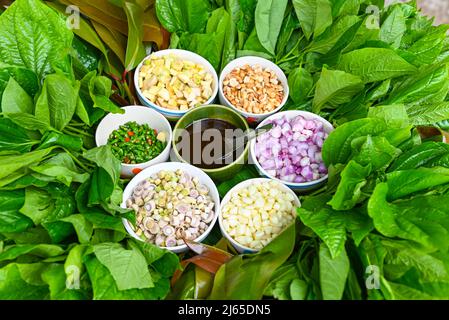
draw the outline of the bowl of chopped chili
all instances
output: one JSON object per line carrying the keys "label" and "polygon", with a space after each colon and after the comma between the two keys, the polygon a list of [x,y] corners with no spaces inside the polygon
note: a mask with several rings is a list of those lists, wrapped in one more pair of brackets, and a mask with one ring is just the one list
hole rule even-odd
{"label": "bowl of chopped chili", "polygon": [[155,110],[142,106],[129,106],[122,109],[126,112],[122,114],[108,114],[100,123],[96,132],[96,142],[97,146],[109,145],[115,157],[122,162],[121,173],[122,178],[131,178],[146,168],[150,166],[168,161],[170,154],[172,134],[172,130],[170,124],[166,118]]}

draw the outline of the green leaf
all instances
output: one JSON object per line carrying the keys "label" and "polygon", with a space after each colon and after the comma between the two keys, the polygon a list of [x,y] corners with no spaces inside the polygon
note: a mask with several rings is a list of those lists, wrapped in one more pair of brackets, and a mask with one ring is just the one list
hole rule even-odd
{"label": "green leaf", "polygon": [[[56,132],[52,131],[47,131],[43,136],[40,144],[38,149],[43,149],[56,146],[61,147],[67,150],[74,152],[78,152],[82,150],[83,146],[83,141],[81,137],[74,135],[69,135]],[[68,154],[64,154],[55,156],[50,163],[55,164],[62,164],[68,167],[73,171],[77,171],[77,170],[73,162],[72,158],[68,159]]]}
{"label": "green leaf", "polygon": [[376,82],[411,74],[417,71],[415,67],[402,58],[391,49],[379,48],[364,48],[342,55],[338,68],[348,73],[358,76],[366,83]]}
{"label": "green leaf", "polygon": [[64,222],[60,221],[54,221],[50,222],[47,222],[42,224],[42,225],[47,232],[49,237],[51,238],[51,242],[54,243],[60,243],[64,241],[68,238],[74,235],[75,232],[73,226],[69,223]]}
{"label": "green leaf", "polygon": [[180,42],[180,47],[186,50],[192,51],[196,53],[209,60],[213,67],[217,70],[219,70],[222,56],[223,37],[218,36],[214,33],[210,34],[190,34],[186,33],[181,36]]}
{"label": "green leaf", "polygon": [[172,33],[180,31],[181,32],[199,33],[203,31],[206,26],[210,9],[208,1],[202,0],[193,0],[189,1],[179,0],[156,0],[156,12],[159,20],[166,30]]}
{"label": "green leaf", "polygon": [[75,113],[83,122],[89,126],[91,125],[89,115],[85,106],[81,98],[78,98],[77,104],[76,108]]}
{"label": "green leaf", "polygon": [[25,255],[31,255],[43,258],[55,257],[61,255],[66,251],[59,246],[43,244],[36,245],[16,245],[9,247],[4,251],[0,255],[0,261],[14,260],[19,257]]}
{"label": "green leaf", "polygon": [[71,81],[64,76],[59,74],[53,74],[46,77],[42,91],[36,102],[36,109],[35,114],[38,119],[52,127],[58,130],[64,129],[71,120],[75,112],[78,100],[79,84],[77,87],[73,87]]}
{"label": "green leaf", "polygon": [[0,269],[0,286],[0,299],[5,300],[41,300],[46,298],[49,293],[48,287],[40,283],[36,285],[29,282],[25,274],[27,274],[27,265],[21,265],[12,263]]}
{"label": "green leaf", "polygon": [[420,167],[432,167],[437,164],[439,160],[449,154],[449,148],[446,144],[433,142],[427,142],[416,146],[404,153],[395,160],[391,165],[388,170],[389,172],[407,170],[412,169],[416,169]]}
{"label": "green leaf", "polygon": [[257,56],[264,57],[269,60],[273,60],[272,54],[269,53],[263,46],[260,42],[260,41],[258,37],[256,29],[254,29],[249,35],[243,47],[243,50],[239,50],[237,53],[237,56],[240,57],[248,55],[253,55]]}
{"label": "green leaf", "polygon": [[76,215],[71,215],[62,219],[61,220],[61,221],[69,223],[71,223],[77,234],[79,242],[82,244],[88,244],[92,236],[93,231],[93,227],[91,223],[92,222],[87,221],[83,215],[79,214],[74,214]]}
{"label": "green leaf", "polygon": [[371,91],[369,93],[367,97],[367,101],[376,101],[386,96],[388,93],[391,87],[391,79],[389,79],[384,81]]}
{"label": "green leaf", "polygon": [[17,191],[0,191],[0,203],[2,203],[0,211],[0,233],[21,232],[25,231],[33,226],[33,222],[27,217],[19,213],[20,208],[22,207],[25,201],[24,193],[21,189]]}
{"label": "green leaf", "polygon": [[323,159],[327,166],[334,165],[340,163],[345,164],[351,155],[351,144],[354,139],[368,135],[378,135],[387,129],[387,125],[383,120],[375,118],[366,118],[349,122],[342,125],[332,132],[326,140],[323,147]]}
{"label": "green leaf", "polygon": [[368,204],[368,213],[372,217],[376,229],[385,236],[392,237],[397,237],[413,241],[421,244],[431,249],[438,249],[447,251],[449,242],[449,233],[448,214],[444,203],[449,200],[446,196],[422,196],[413,198],[409,200],[400,201],[392,203],[387,201],[393,191],[386,182],[377,185]]}
{"label": "green leaf", "polygon": [[378,241],[378,246],[382,245],[382,249],[385,253],[384,266],[383,266],[385,277],[391,290],[392,299],[447,299],[448,295],[449,274],[447,268],[447,264],[448,258],[446,253],[429,254],[419,249],[410,242],[404,241],[394,241],[386,240]]}
{"label": "green leaf", "polygon": [[240,18],[237,25],[238,27],[238,31],[247,35],[254,29],[255,23],[255,11],[258,0],[239,0],[238,2],[240,7],[239,14],[240,14]]}
{"label": "green leaf", "polygon": [[114,191],[114,184],[113,180],[109,174],[102,168],[98,168],[92,173],[90,188],[88,196],[88,206],[99,205],[104,202],[108,201],[112,195]]}
{"label": "green leaf", "polygon": [[114,156],[110,147],[108,146],[103,146],[99,147],[86,151],[83,155],[83,157],[93,162],[99,167],[104,169],[111,178],[113,183],[116,184],[120,177],[121,162]]}
{"label": "green leaf", "polygon": [[41,1],[33,0],[20,0],[14,2],[5,13],[0,16],[0,24],[2,27],[0,31],[0,60],[7,64],[26,68],[32,70],[41,79],[53,72],[53,67],[57,67],[65,71],[70,70],[70,61],[68,56],[71,46],[73,35],[71,31],[67,28],[64,20],[55,12]]}
{"label": "green leaf", "polygon": [[70,186],[72,182],[76,182],[81,183],[85,182],[89,177],[89,173],[83,173],[78,169],[70,156],[66,153],[61,153],[46,161],[42,163],[37,166],[31,166],[30,169],[41,174],[54,178],[68,186]]}
{"label": "green leaf", "polygon": [[[341,174],[341,181],[339,185],[335,194],[332,199],[328,204],[331,205],[334,210],[349,210],[353,208],[360,200],[362,196],[362,188],[368,183],[367,180],[372,171],[372,167],[369,163],[366,167],[359,164],[355,161],[350,161]],[[367,143],[371,143],[368,140]]]}
{"label": "green leaf", "polygon": [[49,124],[36,118],[34,115],[25,113],[6,113],[5,116],[15,123],[17,125],[18,125],[27,130],[33,131],[34,130],[38,130],[42,132],[46,131],[50,128]]}
{"label": "green leaf", "polygon": [[310,51],[322,54],[327,54],[330,52],[343,47],[348,43],[355,34],[355,32],[358,30],[354,28],[360,26],[360,18],[356,16],[344,16],[338,20],[324,33],[320,36],[315,38],[310,45]]}
{"label": "green leaf", "polygon": [[[113,113],[119,113],[123,114],[125,111],[121,109],[110,100],[108,96],[93,95],[92,99],[94,103],[94,108],[98,108],[105,111]],[[92,118],[90,121],[93,122]]]}
{"label": "green leaf", "polygon": [[168,295],[166,300],[191,300],[195,299],[196,291],[196,272],[197,268],[194,264],[189,264],[185,269],[182,274],[180,278],[175,284]]}
{"label": "green leaf", "polygon": [[25,168],[31,165],[40,161],[50,153],[54,149],[52,148],[42,150],[29,152],[30,153],[15,155],[0,155],[0,179],[6,177],[12,173],[21,169],[21,168]]}
{"label": "green leaf", "polygon": [[292,224],[270,243],[257,254],[249,255],[241,255],[233,257],[230,261],[220,267],[215,277],[213,288],[209,299],[216,300],[231,299],[229,300],[242,299],[246,299],[250,300],[261,299],[265,290],[274,271],[284,263],[292,253],[295,241],[295,225]]}
{"label": "green leaf", "polygon": [[[115,190],[117,189],[120,177],[121,162],[115,158],[111,150],[110,146],[107,145],[86,151],[83,156],[97,165],[98,167],[93,173],[91,179],[90,190],[88,196],[88,205],[97,205],[111,200]],[[121,201],[121,193],[115,193],[120,197],[116,197],[116,201],[111,205],[118,205]]]}
{"label": "green leaf", "polygon": [[380,31],[380,39],[385,42],[392,45],[395,48],[399,48],[402,38],[404,34],[407,30],[406,22],[406,18],[401,7],[396,5],[387,18],[382,24]]}
{"label": "green leaf", "polygon": [[168,279],[162,278],[156,282],[154,288],[141,289],[119,290],[113,277],[106,267],[100,263],[98,259],[91,255],[85,258],[85,264],[92,284],[93,296],[93,300],[154,300],[164,298],[170,290],[170,284]]}
{"label": "green leaf", "polygon": [[389,188],[389,200],[395,200],[417,192],[426,190],[444,184],[449,183],[449,169],[441,167],[435,167],[431,168],[420,168],[412,170],[406,170],[391,172],[387,174],[387,181]]}
{"label": "green leaf", "polygon": [[[267,296],[271,296],[279,300],[291,300],[290,289],[291,285],[294,280],[298,280],[299,275],[295,264],[293,263],[289,263],[284,265],[277,269],[273,275],[271,280],[266,289],[264,295]],[[295,287],[296,290],[296,284]],[[307,285],[306,288],[307,291]]]}
{"label": "green leaf", "polygon": [[403,128],[409,126],[410,122],[406,107],[401,104],[396,105],[383,105],[374,107],[369,109],[368,116],[370,118],[376,118],[384,120],[388,126],[395,128]]}
{"label": "green leaf", "polygon": [[324,107],[335,107],[340,104],[346,103],[351,101],[352,97],[361,91],[364,87],[362,80],[358,77],[341,71],[331,70],[324,68],[316,85],[315,95],[313,101],[313,109],[316,114]]}
{"label": "green leaf", "polygon": [[293,5],[297,16],[300,22],[303,31],[307,39],[311,39],[313,33],[316,38],[323,33],[333,22],[332,17],[332,6],[329,0],[293,0]]}
{"label": "green leaf", "polygon": [[288,0],[268,0],[264,1],[258,1],[255,12],[255,24],[257,32],[258,37],[261,43],[268,52],[274,55],[276,46],[281,28],[284,17],[284,14],[287,6]]}
{"label": "green leaf", "polygon": [[14,185],[14,183],[25,176],[26,176],[25,168],[24,170],[23,168],[18,171],[12,173],[1,179],[0,180],[0,187],[4,188],[6,190],[15,190],[18,188],[11,188],[5,186]]}
{"label": "green leaf", "polygon": [[364,141],[359,150],[357,150],[358,154],[354,158],[355,161],[364,166],[371,166],[373,170],[385,170],[388,166],[397,156],[401,154],[401,150],[398,149],[392,145],[390,143],[385,137],[375,137],[367,136],[367,138],[360,141]]}
{"label": "green leaf", "polygon": [[299,31],[296,29],[301,28],[295,12],[287,10],[287,15],[283,22],[279,35],[276,46],[276,57],[278,60],[285,56],[289,52],[286,52],[290,42],[293,41],[294,35]]}
{"label": "green leaf", "polygon": [[354,241],[358,244],[372,231],[372,224],[369,218],[363,210],[358,208],[350,211],[336,211],[325,204],[332,198],[328,195],[319,195],[321,196],[309,197],[304,201],[302,207],[297,209],[298,215],[300,219],[305,225],[313,230],[328,247],[331,253],[332,257],[337,257],[343,249],[347,238],[346,234],[348,230],[352,233]]}
{"label": "green leaf", "polygon": [[[74,202],[73,197],[70,193],[68,187],[64,188],[60,186],[55,186],[51,185],[45,188],[28,187],[25,191],[25,202],[23,206],[20,210],[21,213],[29,217],[37,225],[43,223],[50,223],[55,222],[74,213]],[[46,224],[45,226],[50,233],[49,226]],[[62,228],[62,226],[58,224],[57,229]]]}
{"label": "green leaf", "polygon": [[[104,116],[104,111],[123,114],[124,110],[115,105],[109,98],[112,94],[112,82],[109,78],[102,76],[97,76],[97,71],[92,71],[84,76],[80,83],[80,91],[79,95],[82,101],[77,101],[77,108],[83,109],[77,111],[82,113],[83,121],[91,124],[95,123]],[[86,112],[89,119],[87,122]]]}
{"label": "green leaf", "polygon": [[150,265],[157,271],[166,277],[171,277],[176,270],[180,268],[179,260],[178,256],[170,251],[160,248],[152,244],[146,242],[138,241],[133,239],[133,240],[127,242],[131,247],[139,250],[144,256],[148,265]]}
{"label": "green leaf", "polygon": [[[97,49],[88,43],[83,41],[79,38],[75,36],[73,43],[72,60],[73,68],[76,80],[84,77],[88,73],[99,68],[100,59],[102,58],[99,53]],[[108,66],[105,67],[108,68]]]}
{"label": "green leaf", "polygon": [[22,153],[29,152],[32,146],[39,142],[30,140],[26,131],[7,118],[0,118],[0,152],[9,151],[16,151]]}
{"label": "green leaf", "polygon": [[[204,56],[208,56],[209,60],[216,70],[219,70],[225,66],[233,56],[235,59],[235,40],[231,34],[232,29],[236,28],[232,24],[231,17],[227,11],[223,8],[219,8],[212,12],[212,14],[207,24],[206,33],[213,35],[213,48],[208,55],[207,51],[198,50],[200,55]],[[199,50],[202,47],[201,46],[197,46]],[[223,61],[224,58],[227,61]]]}
{"label": "green leaf", "polygon": [[124,233],[126,232],[121,218],[112,216],[106,214],[91,212],[93,213],[83,213],[83,215],[88,221],[92,223],[94,228],[97,229],[108,229],[113,230]]}
{"label": "green leaf", "polygon": [[299,104],[307,101],[310,93],[313,87],[314,82],[312,76],[306,69],[302,68],[296,68],[289,74],[288,79],[289,87],[291,91],[290,98],[297,104]]}
{"label": "green leaf", "polygon": [[85,270],[83,259],[85,253],[88,247],[84,245],[75,245],[69,252],[66,259],[64,263],[64,270],[66,277],[66,282],[69,284],[75,284],[76,280],[77,282]]}
{"label": "green leaf", "polygon": [[407,106],[407,112],[413,125],[420,126],[431,125],[441,121],[448,120],[449,118],[449,102],[440,102],[442,103],[426,104],[420,104]]}
{"label": "green leaf", "polygon": [[350,263],[345,250],[342,250],[340,254],[334,258],[331,255],[329,250],[325,244],[321,244],[319,252],[320,276],[320,282],[322,294],[324,300],[338,300],[342,299],[350,267]]}
{"label": "green leaf", "polygon": [[39,82],[37,77],[35,73],[27,68],[9,65],[4,63],[0,62],[0,99],[2,96],[3,92],[8,84],[10,78],[14,78],[14,79],[26,92],[29,96],[34,97],[39,90]]}
{"label": "green leaf", "polygon": [[39,224],[48,217],[54,208],[51,204],[51,196],[44,190],[39,189],[35,188],[27,188],[25,194],[25,201],[24,206],[20,210],[20,212],[28,217],[33,221],[35,225]]}
{"label": "green leaf", "polygon": [[128,42],[127,46],[125,62],[125,66],[127,71],[133,70],[146,56],[145,48],[143,44],[143,24],[144,16],[142,8],[134,3],[125,1],[124,4],[124,10],[126,14],[128,23]]}
{"label": "green leaf", "polygon": [[23,88],[11,77],[3,93],[1,101],[1,108],[2,112],[7,113],[33,113],[34,109],[34,104],[31,98]]}
{"label": "green leaf", "polygon": [[20,232],[16,233],[4,233],[4,236],[13,241],[17,244],[43,244],[41,243],[50,244],[53,242],[52,241],[47,231],[43,227],[39,226],[34,228],[30,228],[25,231]]}
{"label": "green leaf", "polygon": [[120,242],[126,238],[127,234],[122,232],[118,232],[113,230],[101,229],[95,229],[94,232],[91,242],[92,244],[96,244],[109,242],[113,242],[115,243]]}
{"label": "green leaf", "polygon": [[448,29],[448,25],[443,25],[436,28],[429,33],[425,35],[413,44],[407,51],[413,54],[414,58],[413,63],[416,65],[430,64],[434,63],[437,58],[440,54],[443,48],[446,37],[446,33]]}
{"label": "green leaf", "polygon": [[395,86],[388,99],[383,104],[396,104],[400,103],[416,105],[421,104],[427,104],[443,102],[449,90],[449,66],[445,65],[439,66],[437,65],[426,68],[422,68],[415,74],[406,78]]}
{"label": "green leaf", "polygon": [[64,266],[59,264],[51,264],[42,274],[42,280],[48,285],[50,292],[50,300],[83,300],[87,299],[87,294],[80,290],[73,288],[67,288],[67,282],[66,275],[64,271]]}
{"label": "green leaf", "polygon": [[[236,53],[239,46],[237,37],[239,33],[237,25],[240,21],[243,16],[240,9],[241,5],[241,1],[237,0],[227,0],[225,6],[226,4],[227,15],[224,15],[225,26],[221,28],[221,31],[225,33],[222,59],[221,63],[220,70],[223,70],[226,65],[236,58]],[[227,20],[227,16],[229,16],[229,23]]]}
{"label": "green leaf", "polygon": [[342,49],[342,53],[347,53],[357,49],[363,48],[368,41],[374,41],[379,40],[379,34],[380,30],[372,25],[373,19],[376,20],[376,15],[372,14],[365,18],[359,27],[355,34],[353,38],[346,47]]}
{"label": "green leaf", "polygon": [[153,281],[147,267],[147,263],[144,256],[137,250],[126,250],[121,245],[112,243],[104,243],[93,246],[93,250],[97,258],[109,271],[113,277],[119,290],[140,289],[155,287]]}
{"label": "green leaf", "polygon": [[295,279],[291,282],[290,287],[290,295],[292,300],[305,300],[308,290],[308,286],[306,282],[300,279]]}

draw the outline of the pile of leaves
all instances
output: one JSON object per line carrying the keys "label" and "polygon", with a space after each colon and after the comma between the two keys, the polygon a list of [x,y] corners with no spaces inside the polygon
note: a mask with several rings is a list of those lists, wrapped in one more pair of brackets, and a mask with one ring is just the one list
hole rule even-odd
{"label": "pile of leaves", "polygon": [[[188,0],[124,1],[66,1],[18,0],[0,15],[0,201],[0,299],[260,299],[266,297],[280,299],[447,299],[449,290],[449,211],[445,204],[449,199],[449,146],[440,142],[449,126],[449,55],[448,26],[436,26],[418,11],[414,2],[396,4],[385,8],[381,0]],[[170,46],[196,52],[208,59],[219,72],[234,57],[249,55],[262,56],[277,63],[288,75],[291,93],[286,109],[314,111],[332,121],[336,128],[323,147],[323,158],[330,170],[328,185],[310,195],[301,197],[302,205],[298,210],[298,221],[257,254],[237,255],[220,236],[217,228],[206,241],[215,248],[196,244],[191,247],[197,256],[185,255],[181,270],[178,256],[151,245],[135,241],[126,236],[121,218],[133,219],[133,214],[120,208],[124,182],[119,178],[120,164],[107,146],[96,148],[93,139],[95,125],[108,112],[122,112],[110,98],[119,95],[130,100],[132,84],[128,74],[143,55],[149,40],[164,48],[164,34],[156,20],[143,18],[154,10],[162,26],[171,33]],[[76,4],[82,11],[81,29],[72,31],[66,28],[61,5]],[[239,182],[259,175],[250,167],[218,186],[221,196]],[[437,132],[438,138],[426,139],[424,133]]]}
{"label": "pile of leaves", "polygon": [[[413,132],[404,106],[379,106],[369,113],[369,117],[344,124],[332,133],[323,148],[323,158],[330,168],[330,180],[326,191],[314,196],[305,197],[302,208],[298,209],[299,218],[326,246],[326,261],[322,261],[322,244],[319,253],[319,279],[323,298],[339,299],[343,297],[350,299],[447,299],[449,290],[449,257],[448,253],[449,239],[449,211],[447,207],[449,180],[449,148],[447,144],[429,141],[421,141],[419,135]],[[365,280],[371,276],[377,277],[370,287]],[[313,274],[311,268],[304,274]],[[313,288],[313,280],[307,282]]]}
{"label": "pile of leaves", "polygon": [[[224,1],[193,0],[188,2],[173,0],[156,0],[156,12],[163,26],[172,33],[170,47],[194,51],[210,60],[219,72],[233,58],[249,55],[261,56],[278,64],[288,75],[291,94],[287,109],[301,109],[321,114],[338,125],[348,121],[366,117],[370,107],[380,105],[405,104],[410,115],[421,114],[413,121],[415,125],[433,124],[448,119],[448,105],[446,101],[449,84],[447,64],[449,57],[449,41],[447,36],[448,25],[433,26],[433,21],[416,10],[416,2],[400,3],[384,8],[383,1],[361,0],[340,1],[336,0],[311,1],[301,0],[228,0]],[[440,123],[441,128],[447,128],[447,122]]]}
{"label": "pile of leaves", "polygon": [[45,2],[51,7],[63,14],[68,16],[68,23],[77,37],[74,42],[75,54],[82,63],[77,63],[78,59],[75,59],[74,67],[76,72],[82,72],[87,69],[91,70],[102,69],[113,81],[119,93],[116,97],[119,103],[126,105],[133,104],[137,101],[133,84],[133,69],[154,49],[167,49],[169,40],[169,33],[161,27],[155,13],[154,0],[122,1],[111,1],[103,0],[99,1],[71,0],[52,0]]}
{"label": "pile of leaves", "polygon": [[134,214],[120,208],[123,183],[120,179],[120,161],[113,156],[109,146],[95,148],[93,139],[94,125],[108,112],[123,112],[110,100],[112,81],[108,78],[100,75],[94,70],[80,75],[74,71],[73,42],[74,36],[58,13],[38,0],[16,0],[0,17],[0,92],[1,102],[0,133],[0,266],[0,299],[160,299],[166,296],[170,288],[169,279],[179,264],[177,256],[154,246],[128,239],[121,218],[133,220]]}
{"label": "pile of leaves", "polygon": [[[306,226],[297,228],[296,244],[292,254],[273,274],[263,288],[265,296],[289,299],[449,299],[449,211],[445,204],[448,199],[449,147],[441,141],[449,120],[449,42],[447,25],[434,26],[432,20],[419,13],[415,1],[384,7],[384,1],[354,0],[347,1],[331,0],[312,1],[302,0],[196,0],[192,1],[156,0],[156,12],[163,26],[172,33],[170,47],[192,50],[209,59],[219,72],[234,57],[254,55],[269,59],[278,64],[288,75],[291,95],[286,109],[314,111],[332,121],[337,128],[324,145],[323,158],[331,170],[328,185],[311,195],[302,197],[302,207],[298,209],[299,220]],[[260,282],[248,278],[235,276],[245,268],[233,268],[229,261],[217,274],[226,275],[232,285],[222,297],[241,298],[260,298]],[[232,179],[218,186],[223,195],[235,184],[258,175],[252,168],[247,168]],[[438,136],[428,141],[421,133],[433,127]],[[237,290],[244,283],[245,289]]]}

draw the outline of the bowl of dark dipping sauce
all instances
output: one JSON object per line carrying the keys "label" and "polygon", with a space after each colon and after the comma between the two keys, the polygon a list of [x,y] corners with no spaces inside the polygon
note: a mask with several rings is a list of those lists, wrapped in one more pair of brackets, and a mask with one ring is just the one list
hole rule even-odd
{"label": "bowl of dark dipping sauce", "polygon": [[244,135],[249,129],[248,123],[242,116],[230,108],[219,105],[209,105],[196,108],[187,113],[179,120],[174,129],[172,144],[173,145],[172,160],[188,163],[203,170],[213,179],[223,181],[227,180],[240,171],[242,167],[246,162],[248,158],[249,144],[245,143]]}

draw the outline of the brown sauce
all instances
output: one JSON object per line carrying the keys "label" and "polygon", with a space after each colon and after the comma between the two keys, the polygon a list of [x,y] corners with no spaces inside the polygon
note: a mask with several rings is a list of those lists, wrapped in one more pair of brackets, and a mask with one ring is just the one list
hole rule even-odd
{"label": "brown sauce", "polygon": [[[194,166],[204,169],[215,169],[223,167],[235,161],[244,151],[244,145],[240,142],[243,135],[243,131],[232,124],[222,120],[216,119],[203,119],[194,122],[188,126],[183,134],[177,142],[176,146],[182,158]],[[225,159],[220,159],[233,149],[235,145],[240,146],[232,155]]]}

